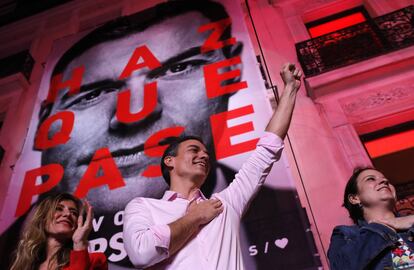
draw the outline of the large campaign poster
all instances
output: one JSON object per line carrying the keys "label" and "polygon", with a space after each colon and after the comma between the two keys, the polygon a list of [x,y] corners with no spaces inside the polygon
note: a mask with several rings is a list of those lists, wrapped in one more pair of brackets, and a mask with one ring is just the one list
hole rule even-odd
{"label": "large campaign poster", "polygon": [[[203,188],[206,197],[227,187],[262,134],[272,111],[243,19],[243,15],[239,1],[169,1],[129,16],[118,18],[92,30],[57,40],[46,64],[23,152],[15,167],[4,206],[1,213],[2,254],[7,254],[13,249],[20,232],[34,205],[51,192],[69,192],[86,199],[93,205],[95,213],[90,241],[90,251],[104,251],[110,263],[110,269],[127,269],[132,267],[123,247],[122,230],[124,206],[132,199],[139,196],[160,198],[168,187],[160,174],[160,158],[171,137],[186,135],[198,135],[204,140],[212,157],[213,168]],[[265,186],[259,193],[244,216],[241,229],[243,255],[247,269],[317,269],[320,265],[305,214],[298,201],[286,159],[282,156],[281,160],[275,164]],[[2,255],[2,270],[10,257]]]}

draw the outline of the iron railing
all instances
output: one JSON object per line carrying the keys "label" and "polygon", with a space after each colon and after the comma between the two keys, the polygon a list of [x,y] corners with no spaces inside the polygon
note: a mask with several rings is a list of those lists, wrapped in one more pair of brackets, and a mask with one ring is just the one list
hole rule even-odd
{"label": "iron railing", "polygon": [[297,56],[306,77],[316,76],[322,73],[384,54],[410,46],[414,44],[414,6],[412,5],[382,16],[377,17],[361,23],[321,36],[298,43],[296,45]]}

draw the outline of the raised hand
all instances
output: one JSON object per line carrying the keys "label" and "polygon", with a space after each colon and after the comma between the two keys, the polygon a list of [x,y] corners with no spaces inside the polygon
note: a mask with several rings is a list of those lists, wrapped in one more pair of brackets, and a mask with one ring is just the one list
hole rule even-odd
{"label": "raised hand", "polygon": [[[88,203],[90,202],[85,201],[77,222],[77,227],[72,237],[73,243],[73,249],[76,250],[83,250],[87,248],[88,244],[88,238],[89,234],[92,229],[93,211],[92,206]],[[85,221],[83,217],[86,210],[86,218]]]}
{"label": "raised hand", "polygon": [[281,69],[280,74],[282,79],[284,83],[284,89],[280,97],[277,107],[266,128],[266,131],[274,133],[280,137],[283,140],[285,137],[289,128],[293,112],[295,106],[296,96],[299,89],[301,85],[301,79],[302,73],[295,65],[290,63],[285,63]]}
{"label": "raised hand", "polygon": [[191,202],[188,207],[187,214],[187,215],[191,215],[194,216],[199,225],[203,225],[208,223],[213,219],[219,215],[223,210],[223,206],[220,200],[216,199],[213,198],[208,200],[202,201],[198,203],[195,201]]}
{"label": "raised hand", "polygon": [[298,90],[300,88],[301,82],[301,78],[302,74],[301,70],[297,68],[294,64],[290,63],[285,63],[287,64],[284,64],[280,72],[281,77],[286,87],[287,86],[291,86],[294,90]]}

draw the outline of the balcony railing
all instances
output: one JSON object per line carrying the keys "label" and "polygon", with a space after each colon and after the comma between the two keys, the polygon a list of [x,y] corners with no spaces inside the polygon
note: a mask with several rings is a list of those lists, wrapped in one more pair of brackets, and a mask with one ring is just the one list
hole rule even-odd
{"label": "balcony railing", "polygon": [[311,77],[322,73],[384,54],[410,46],[414,44],[414,6],[412,5],[407,7],[379,17],[321,36],[301,42],[296,44],[296,49],[299,61],[306,76]]}

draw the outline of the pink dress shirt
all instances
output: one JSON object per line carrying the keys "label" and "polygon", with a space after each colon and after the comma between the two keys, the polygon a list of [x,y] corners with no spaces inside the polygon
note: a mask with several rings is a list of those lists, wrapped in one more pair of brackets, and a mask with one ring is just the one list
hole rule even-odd
{"label": "pink dress shirt", "polygon": [[273,163],[279,159],[283,146],[283,141],[276,135],[266,131],[264,136],[260,139],[255,150],[242,167],[231,184],[221,192],[213,194],[212,197],[220,199],[224,207],[223,212],[200,230],[201,231],[173,256],[169,256],[170,229],[168,225],[185,215],[189,203],[193,200],[205,200],[204,195],[200,192],[190,201],[181,197],[178,193],[167,190],[162,199],[157,199],[138,197],[129,202],[125,209],[123,237],[125,248],[131,262],[138,268],[145,268],[154,266],[150,269],[190,269],[205,270],[209,269],[232,270],[244,269],[239,236],[240,219],[250,200],[263,184],[271,169]]}

